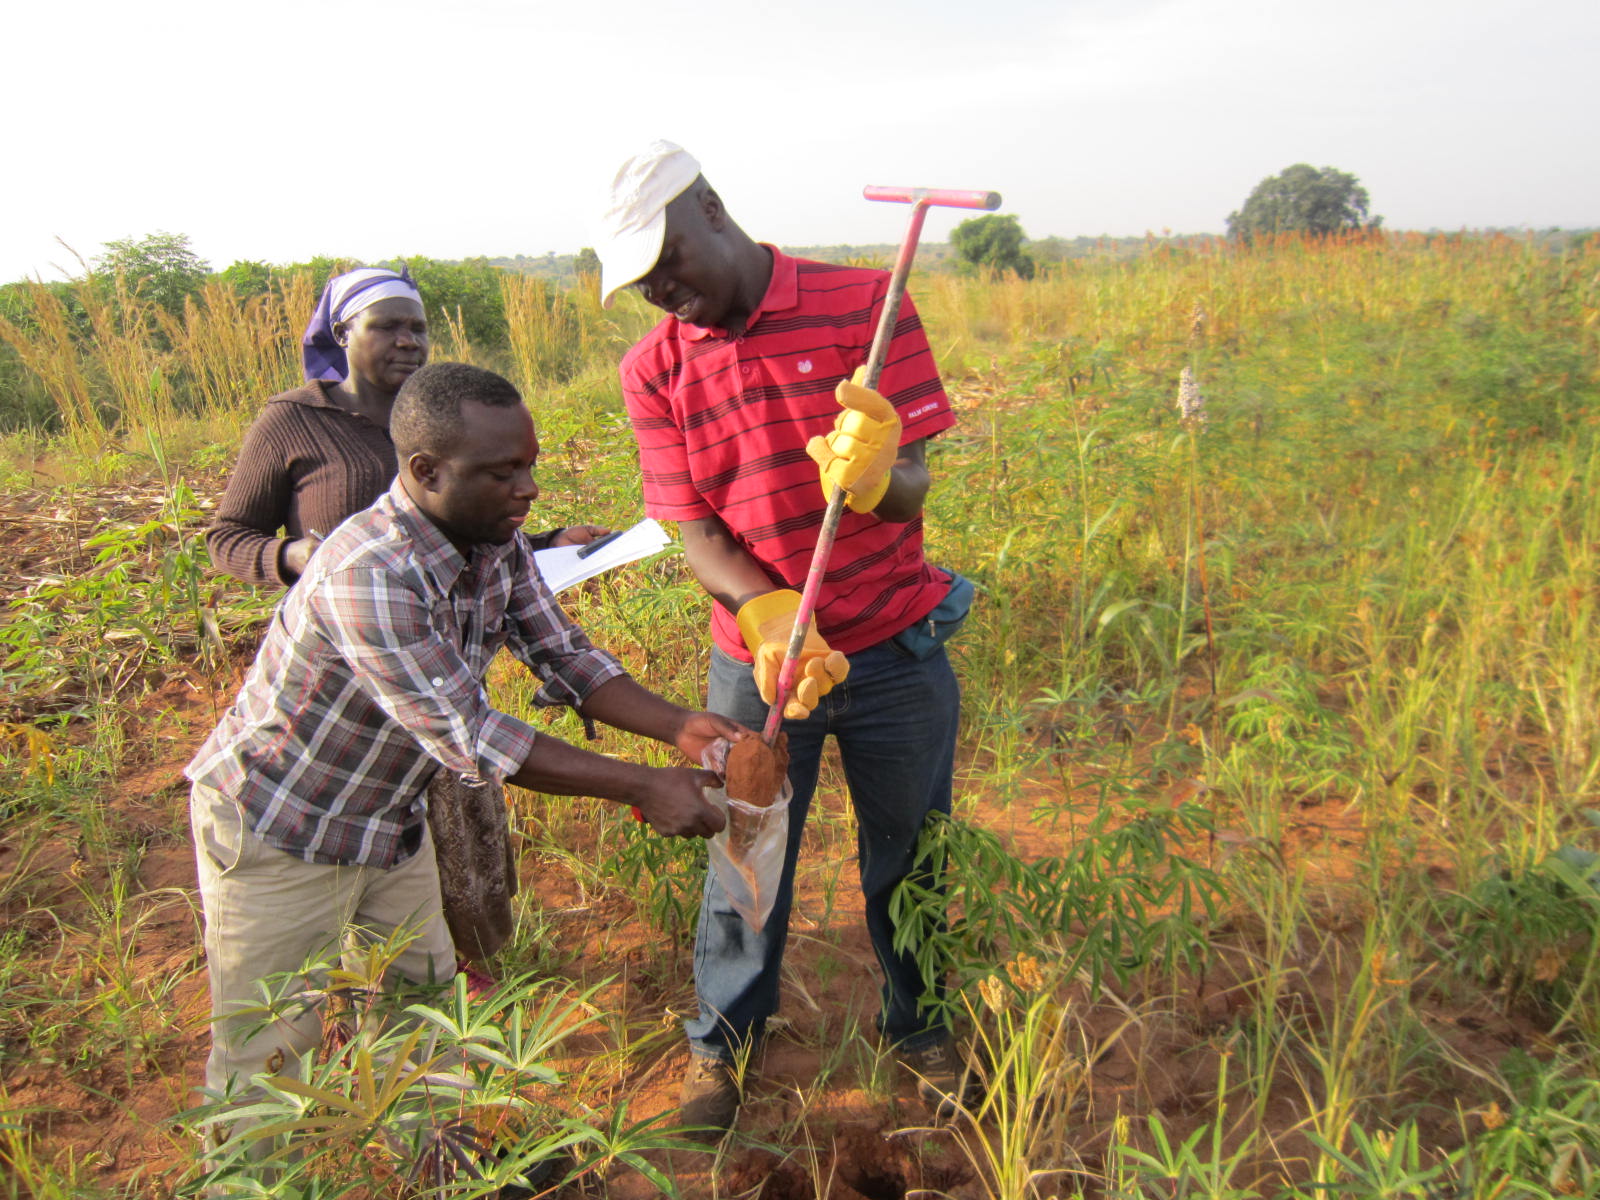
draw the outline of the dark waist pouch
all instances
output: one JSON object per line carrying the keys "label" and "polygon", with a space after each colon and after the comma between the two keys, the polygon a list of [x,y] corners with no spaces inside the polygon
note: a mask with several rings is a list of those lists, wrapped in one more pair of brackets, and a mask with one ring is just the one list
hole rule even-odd
{"label": "dark waist pouch", "polygon": [[958,632],[966,620],[975,596],[975,587],[972,581],[957,572],[942,568],[950,572],[951,580],[947,593],[936,607],[910,626],[893,636],[890,640],[904,654],[918,660],[925,660]]}

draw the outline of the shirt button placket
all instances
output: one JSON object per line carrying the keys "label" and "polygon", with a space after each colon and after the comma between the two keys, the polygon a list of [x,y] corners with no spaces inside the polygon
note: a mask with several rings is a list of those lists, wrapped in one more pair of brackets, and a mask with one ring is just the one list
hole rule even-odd
{"label": "shirt button placket", "polygon": [[730,340],[735,362],[738,367],[739,389],[741,397],[747,397],[754,371],[753,364],[742,359],[740,348],[745,342],[745,335],[739,335]]}

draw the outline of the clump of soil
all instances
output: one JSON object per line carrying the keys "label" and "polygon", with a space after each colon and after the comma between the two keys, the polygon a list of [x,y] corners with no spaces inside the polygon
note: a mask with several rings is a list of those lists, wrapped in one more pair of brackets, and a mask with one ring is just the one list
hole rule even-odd
{"label": "clump of soil", "polygon": [[785,780],[789,761],[786,734],[780,732],[770,747],[759,737],[747,737],[733,744],[728,751],[724,775],[726,795],[756,807],[768,807],[777,799]]}

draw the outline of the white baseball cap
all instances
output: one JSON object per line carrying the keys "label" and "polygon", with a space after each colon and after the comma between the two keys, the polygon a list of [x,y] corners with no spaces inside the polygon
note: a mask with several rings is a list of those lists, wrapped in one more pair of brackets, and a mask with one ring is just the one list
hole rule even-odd
{"label": "white baseball cap", "polygon": [[616,292],[641,279],[655,266],[664,243],[665,208],[700,176],[700,164],[692,155],[670,141],[656,140],[622,164],[612,181],[597,229],[597,253],[601,261],[601,295],[603,307],[611,308]]}

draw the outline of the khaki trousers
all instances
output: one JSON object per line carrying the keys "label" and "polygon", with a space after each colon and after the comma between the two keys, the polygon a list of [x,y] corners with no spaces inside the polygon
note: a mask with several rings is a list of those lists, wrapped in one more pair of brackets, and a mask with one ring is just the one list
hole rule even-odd
{"label": "khaki trousers", "polygon": [[[455,973],[455,951],[442,914],[434,847],[426,829],[418,853],[391,869],[311,864],[268,845],[247,829],[238,803],[214,789],[195,783],[191,793],[191,821],[197,856],[199,888],[205,919],[204,941],[211,989],[213,1041],[205,1072],[208,1089],[245,1088],[253,1074],[293,1072],[296,1059],[321,1041],[321,1014],[317,1007],[291,1010],[269,1021],[261,1009],[264,997],[257,983],[265,976],[297,971],[309,961],[327,961],[336,949],[347,951],[364,942],[387,939],[400,927],[417,933],[393,966],[393,973],[415,982],[446,981]],[[248,1102],[252,1089],[234,1093]]]}

